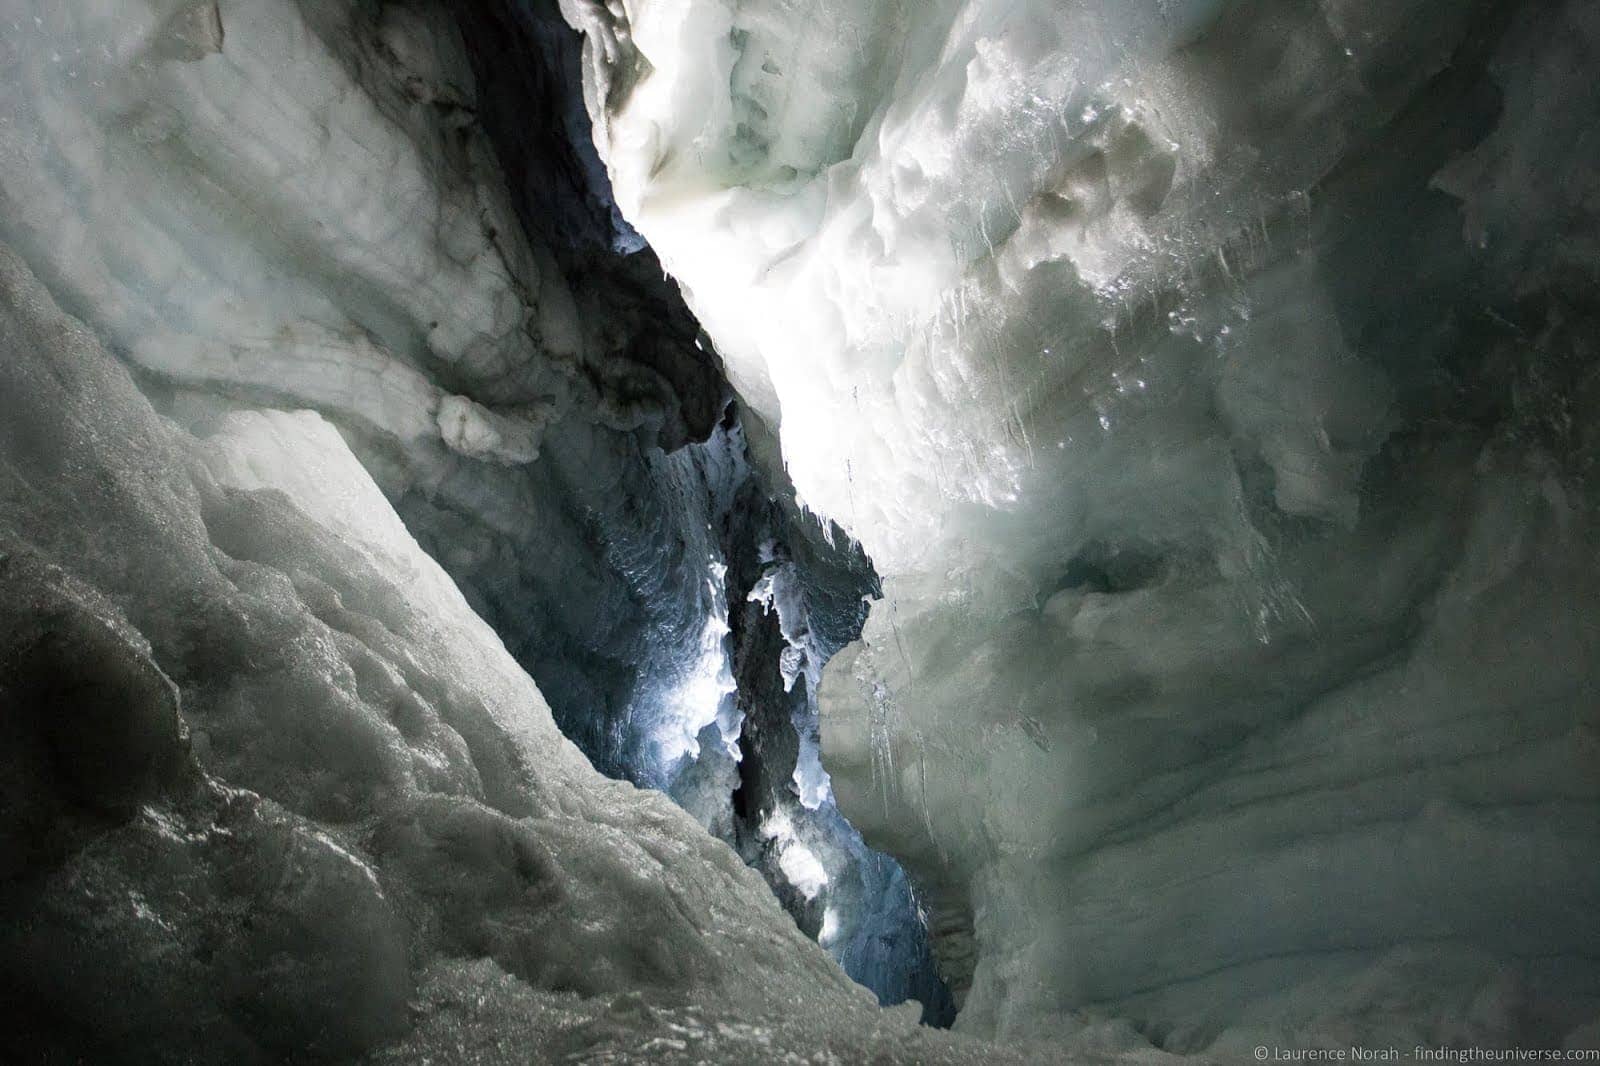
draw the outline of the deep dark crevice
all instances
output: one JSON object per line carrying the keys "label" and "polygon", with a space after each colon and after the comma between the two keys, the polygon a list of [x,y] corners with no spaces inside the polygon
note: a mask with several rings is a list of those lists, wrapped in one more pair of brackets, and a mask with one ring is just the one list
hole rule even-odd
{"label": "deep dark crevice", "polygon": [[[829,945],[849,973],[888,1004],[918,998],[929,1024],[949,1025],[954,1004],[936,972],[914,892],[896,863],[867,849],[833,805],[806,807],[794,784],[804,742],[817,743],[814,693],[796,662],[830,653],[858,635],[877,578],[860,550],[837,547],[777,497],[745,455],[739,412],[714,351],[652,251],[620,215],[591,139],[580,79],[581,38],[562,20],[554,0],[485,0],[455,9],[478,84],[477,116],[497,152],[519,218],[533,240],[551,249],[586,315],[624,314],[649,323],[648,329],[616,331],[637,338],[614,360],[581,368],[597,391],[619,391],[605,376],[626,365],[667,383],[678,413],[653,440],[641,439],[630,467],[608,501],[589,502],[614,509],[603,519],[586,506],[581,471],[568,470],[560,453],[547,456],[534,475],[562,525],[593,546],[625,581],[638,634],[604,617],[612,632],[602,639],[575,631],[586,624],[573,590],[539,585],[538,574],[453,571],[472,602],[539,682],[562,729],[603,773],[666,789],[694,813],[706,788],[722,788],[727,815],[708,824],[763,875],[801,929],[817,939],[829,907],[862,912],[833,918],[844,942]],[[701,765],[653,766],[639,720],[661,696],[647,661],[688,640],[706,614],[694,581],[701,543],[684,516],[703,507],[715,517],[709,545],[720,556],[728,632],[724,642],[733,678],[739,760],[723,772],[715,725],[701,736]],[[778,823],[828,860],[839,883],[809,898],[782,869],[783,842],[770,832]],[[806,650],[791,646],[775,605],[751,597],[760,582],[787,579],[825,634],[805,632]],[[448,558],[448,544],[430,542],[449,500],[402,500],[399,511],[435,558]],[[681,490],[660,482],[685,477],[701,497],[685,509]],[[653,449],[688,449],[670,458]]]}
{"label": "deep dark crevice", "polygon": [[668,449],[708,438],[725,408],[728,392],[719,361],[652,250],[623,218],[611,194],[608,176],[593,144],[581,89],[581,37],[564,22],[553,0],[486,0],[453,6],[477,82],[477,119],[493,144],[516,213],[533,243],[550,250],[579,302],[579,315],[647,320],[650,328],[610,330],[619,348],[577,368],[597,396],[637,393],[639,400],[659,396],[663,383],[669,394],[662,406],[675,418],[659,432],[660,443]]}

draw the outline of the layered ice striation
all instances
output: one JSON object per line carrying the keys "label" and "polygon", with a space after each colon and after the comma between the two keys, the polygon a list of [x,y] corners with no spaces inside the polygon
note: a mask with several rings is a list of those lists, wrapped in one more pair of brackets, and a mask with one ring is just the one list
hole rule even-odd
{"label": "layered ice striation", "polygon": [[1414,0],[933,1],[571,0],[565,12],[586,33],[585,92],[622,212],[652,244],[726,361],[730,382],[776,436],[799,501],[858,540],[884,581],[861,639],[835,657],[821,680],[823,762],[844,812],[926,889],[937,953],[964,1006],[957,1025],[983,1034],[1113,1040],[1228,1056],[1261,1044],[1587,1044],[1600,1014],[1600,732],[1594,345],[1600,98],[1587,71],[1600,43],[1594,4]]}

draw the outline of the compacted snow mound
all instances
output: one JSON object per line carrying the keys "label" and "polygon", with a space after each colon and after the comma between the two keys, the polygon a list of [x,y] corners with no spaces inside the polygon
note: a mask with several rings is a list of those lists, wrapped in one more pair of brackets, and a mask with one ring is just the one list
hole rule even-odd
{"label": "compacted snow mound", "polygon": [[928,892],[937,951],[965,1004],[957,1026],[1002,1035],[1069,1033],[1096,1016],[1124,1019],[1159,1047],[1248,1055],[1252,1045],[1561,1044],[1600,1014],[1600,704],[1594,351],[1599,97],[1588,71],[1600,41],[1595,5],[1398,0],[780,2],[764,0],[570,0],[567,17],[587,33],[586,94],[623,213],[653,245],[727,361],[730,380],[781,436],[783,461],[802,501],[859,540],[885,582],[861,641],[835,658],[821,684],[823,757],[845,813]]}

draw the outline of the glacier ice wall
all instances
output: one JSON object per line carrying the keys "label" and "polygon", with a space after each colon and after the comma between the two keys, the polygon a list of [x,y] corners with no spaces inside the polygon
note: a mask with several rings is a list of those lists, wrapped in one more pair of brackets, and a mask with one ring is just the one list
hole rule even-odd
{"label": "glacier ice wall", "polygon": [[[9,636],[0,686],[20,754],[6,796],[23,812],[5,870],[31,883],[7,897],[4,986],[40,1018],[22,1038],[59,1042],[61,1054],[170,1039],[170,1057],[243,1061],[295,1052],[342,1056],[406,1032],[408,1001],[444,1015],[492,986],[506,1017],[478,1018],[476,1028],[498,1040],[613,1041],[623,1052],[667,1025],[711,1025],[685,1047],[715,1049],[722,1034],[707,1016],[631,1008],[605,1024],[608,1002],[570,1005],[553,1019],[549,995],[662,997],[756,1017],[816,960],[749,959],[740,981],[771,992],[751,1011],[698,985],[696,952],[723,952],[710,909],[754,930],[778,913],[762,900],[746,917],[748,880],[662,879],[657,861],[691,868],[706,844],[692,824],[596,779],[550,724],[552,716],[604,772],[668,789],[705,824],[734,839],[732,751],[750,734],[733,704],[724,559],[755,532],[738,524],[733,494],[763,496],[709,347],[613,207],[596,197],[575,128],[588,123],[543,81],[577,57],[572,37],[553,37],[530,61],[485,6],[457,13],[437,3],[7,3],[0,118],[0,238],[20,255],[9,261],[7,556],[23,569],[5,597]],[[810,874],[802,850],[822,864],[834,918],[830,948],[884,997],[930,999],[925,945],[904,876],[861,844],[832,807],[800,803],[799,786],[768,790],[766,808],[796,815],[782,841],[760,836],[754,814],[745,856],[781,888]],[[86,734],[29,722],[110,690],[90,709],[115,742],[57,787],[42,767]],[[80,644],[142,694],[155,735],[113,705],[127,698],[89,669],[90,696],[49,673],[69,674]],[[202,556],[278,612],[215,605]],[[166,513],[182,545],[96,498],[98,479],[128,482],[117,503],[142,515]],[[84,798],[130,774],[116,766],[116,744],[153,763],[127,785],[133,797]],[[908,1040],[900,1013],[840,1039]],[[823,1046],[812,1017],[779,1019],[799,1047]],[[462,1038],[432,1016],[407,1053]],[[150,991],[148,1008],[110,1007],[118,982]],[[41,485],[29,469],[75,462],[78,478]],[[799,745],[786,698],[767,728]],[[551,868],[540,851],[557,838],[573,843]],[[865,1005],[831,976],[818,979],[846,1004]],[[88,958],[113,960],[95,981],[80,979]],[[524,822],[553,803],[567,822]],[[109,1011],[105,1025],[86,1030],[71,1019]],[[132,370],[132,385],[83,330]]]}
{"label": "glacier ice wall", "polygon": [[[482,124],[468,55],[450,12],[434,4],[279,4],[12,4],[0,181],[7,205],[0,233],[135,370],[146,393],[167,417],[201,435],[240,408],[314,409],[337,426],[400,512],[524,662],[543,668],[561,713],[586,704],[601,723],[659,683],[635,680],[632,662],[671,664],[697,609],[695,567],[669,573],[668,558],[645,559],[667,586],[645,603],[610,569],[595,529],[648,528],[674,487],[657,489],[637,471],[653,448],[705,437],[722,417],[722,387],[713,360],[694,346],[695,327],[613,264],[564,262],[556,245],[528,237]],[[611,690],[584,664],[629,663]]]}
{"label": "glacier ice wall", "polygon": [[837,656],[822,682],[824,760],[845,813],[926,889],[944,970],[965,1000],[959,1026],[999,1035],[1068,1034],[1107,1018],[1170,1050],[1233,1053],[1274,1039],[1552,1045],[1592,1040],[1600,1007],[1596,675],[1600,638],[1595,501],[1596,88],[1587,73],[1600,41],[1592,3],[1281,0],[1107,2],[567,0],[566,16],[587,34],[585,90],[623,214],[649,239],[727,362],[730,381],[777,433],[799,499],[859,540],[885,581],[861,641]]}

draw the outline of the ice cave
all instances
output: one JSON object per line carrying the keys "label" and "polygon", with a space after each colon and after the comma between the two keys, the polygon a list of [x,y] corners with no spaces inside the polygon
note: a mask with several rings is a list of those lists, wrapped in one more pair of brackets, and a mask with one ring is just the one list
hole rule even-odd
{"label": "ice cave", "polygon": [[1100,1064],[1600,1061],[1600,0],[0,0],[0,1064]]}

